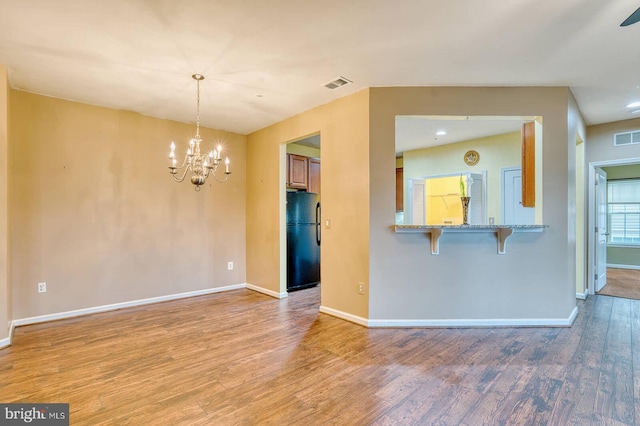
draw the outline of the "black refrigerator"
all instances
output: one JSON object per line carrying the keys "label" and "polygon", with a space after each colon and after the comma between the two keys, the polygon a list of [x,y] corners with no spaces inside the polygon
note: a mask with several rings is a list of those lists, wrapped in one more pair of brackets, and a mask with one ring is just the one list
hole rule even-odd
{"label": "black refrigerator", "polygon": [[318,194],[306,192],[287,192],[286,218],[287,232],[287,292],[315,286],[320,283],[320,206]]}

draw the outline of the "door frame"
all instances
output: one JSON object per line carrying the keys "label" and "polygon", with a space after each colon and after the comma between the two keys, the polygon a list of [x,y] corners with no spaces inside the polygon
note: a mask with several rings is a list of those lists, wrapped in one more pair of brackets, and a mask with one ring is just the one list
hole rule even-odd
{"label": "door frame", "polygon": [[595,184],[596,174],[595,170],[597,167],[618,166],[640,164],[640,157],[631,158],[589,162],[588,169],[588,190],[587,213],[587,267],[587,288],[585,292],[592,295],[595,294],[595,283],[594,276],[596,272],[595,267],[595,259],[597,242],[595,238],[595,228],[597,225],[597,219],[595,213],[596,206],[595,203]]}
{"label": "door frame", "polygon": [[[279,299],[283,299],[288,297],[287,284],[287,237],[286,214],[287,173],[287,145],[291,143],[295,143],[313,136],[317,135],[321,137],[321,132],[317,131],[312,133],[292,139],[280,142],[279,151],[279,180],[278,178],[279,194],[279,292],[263,289],[257,290]],[[320,142],[320,159],[322,159],[322,146]],[[321,290],[321,304],[323,302]],[[321,253],[321,263],[323,257]]]}

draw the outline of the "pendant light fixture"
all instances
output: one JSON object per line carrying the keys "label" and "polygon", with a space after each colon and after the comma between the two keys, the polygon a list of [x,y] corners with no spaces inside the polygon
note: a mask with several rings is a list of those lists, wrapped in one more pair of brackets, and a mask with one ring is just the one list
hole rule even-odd
{"label": "pendant light fixture", "polygon": [[190,174],[190,181],[194,185],[196,191],[200,191],[200,186],[204,184],[209,176],[213,176],[216,181],[222,183],[227,181],[230,173],[229,160],[227,156],[224,161],[225,169],[223,179],[216,174],[220,165],[222,164],[222,148],[220,145],[215,149],[207,154],[202,154],[200,145],[202,141],[199,131],[200,127],[200,81],[204,80],[204,76],[200,74],[195,74],[191,77],[196,80],[197,86],[196,123],[196,133],[194,138],[190,140],[189,147],[181,165],[178,166],[175,151],[176,145],[171,141],[169,157],[170,163],[169,170],[175,181],[180,182],[184,181],[187,174]]}

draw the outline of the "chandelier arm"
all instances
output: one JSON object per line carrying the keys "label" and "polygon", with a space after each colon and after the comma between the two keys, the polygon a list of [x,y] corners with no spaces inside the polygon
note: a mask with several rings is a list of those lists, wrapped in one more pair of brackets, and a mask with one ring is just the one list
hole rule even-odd
{"label": "chandelier arm", "polygon": [[181,165],[180,166],[176,166],[176,169],[179,170],[185,167],[186,164],[187,166],[187,160],[188,162],[189,155],[185,155],[185,156]]}
{"label": "chandelier arm", "polygon": [[176,177],[176,173],[171,173],[173,177],[176,182],[183,182],[190,168],[191,167],[188,167],[184,169],[182,173],[182,176],[178,177]]}
{"label": "chandelier arm", "polygon": [[226,182],[228,180],[230,173],[225,173],[225,175],[224,179],[220,179],[215,173],[215,171],[212,173],[211,174],[217,182],[222,183]]}

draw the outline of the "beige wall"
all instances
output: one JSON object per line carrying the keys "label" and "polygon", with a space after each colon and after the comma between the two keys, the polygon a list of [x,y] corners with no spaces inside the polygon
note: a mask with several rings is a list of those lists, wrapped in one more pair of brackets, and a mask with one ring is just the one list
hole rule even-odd
{"label": "beige wall", "polygon": [[[370,319],[446,319],[450,320],[515,319],[567,319],[575,308],[575,236],[569,234],[575,231],[575,135],[569,129],[567,116],[578,112],[570,104],[571,94],[567,88],[372,88],[370,107],[370,167],[371,171],[370,238]],[[445,234],[440,240],[440,256],[429,255],[429,239],[423,234],[395,234],[391,226],[394,222],[394,170],[395,166],[394,129],[396,115],[510,115],[543,117],[542,169],[544,174],[543,185],[543,222],[550,226],[543,233],[517,234],[509,238],[506,255],[497,255],[496,237],[489,233]]]}
{"label": "beige wall", "polygon": [[[631,163],[640,163],[640,144],[617,146],[613,146],[613,137],[614,133],[636,130],[640,129],[640,118],[614,122],[590,126],[587,129],[587,136],[585,148],[585,164],[588,165],[588,170],[592,170],[594,166],[589,163],[599,163],[601,166],[604,163],[624,163],[628,161]],[[607,263],[620,262],[626,265],[634,265],[634,263],[629,261],[636,256],[639,250],[631,248],[632,249],[614,248],[607,248]],[[587,199],[587,206],[591,206],[594,202],[589,196]],[[593,259],[593,248],[589,247],[592,251],[588,259]]]}
{"label": "beige wall", "polygon": [[357,294],[357,282],[368,283],[369,263],[369,119],[368,115],[369,93],[367,89],[306,112],[248,135],[247,156],[247,283],[281,294],[286,288],[284,261],[286,251],[284,207],[285,198],[284,171],[285,150],[283,144],[309,134],[320,132],[322,144],[322,218],[331,220],[331,229],[322,228],[321,265],[322,307],[358,317],[368,317],[368,296]]}
{"label": "beige wall", "polygon": [[11,317],[11,305],[10,301],[11,295],[9,281],[9,240],[8,217],[8,181],[9,177],[8,168],[8,110],[9,96],[8,75],[6,67],[0,65],[0,342],[9,337],[9,328]]}
{"label": "beige wall", "polygon": [[[13,318],[18,319],[146,298],[245,283],[245,172],[246,138],[238,134],[220,133],[226,141],[224,148],[232,161],[232,176],[227,184],[206,184],[198,193],[189,182],[176,184],[168,173],[168,147],[171,140],[176,142],[179,154],[196,129],[194,125],[156,119],[129,112],[113,110],[12,90],[10,109],[11,138],[9,148],[11,161],[10,214]],[[205,144],[219,134],[211,129],[200,129]],[[47,281],[47,293],[37,294],[36,282]],[[227,261],[234,261],[235,270],[227,271]]]}
{"label": "beige wall", "polygon": [[627,145],[621,146],[613,146],[613,135],[615,133],[640,129],[640,118],[626,120],[591,126],[587,127],[587,144],[585,148],[586,163],[620,160],[631,158],[640,158],[640,144]]}

